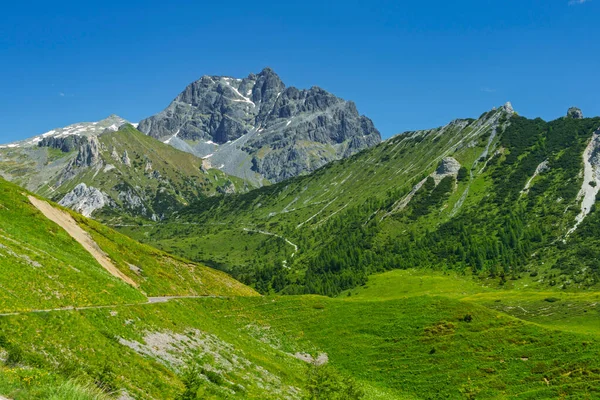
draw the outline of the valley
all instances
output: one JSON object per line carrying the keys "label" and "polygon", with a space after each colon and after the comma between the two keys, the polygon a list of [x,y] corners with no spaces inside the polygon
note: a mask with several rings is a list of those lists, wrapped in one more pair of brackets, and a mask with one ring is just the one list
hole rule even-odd
{"label": "valley", "polygon": [[0,394],[11,399],[398,399],[595,398],[600,396],[600,304],[596,197],[597,141],[600,118],[564,117],[548,122],[520,117],[509,103],[474,118],[455,120],[440,128],[400,134],[349,156],[271,185],[230,175],[194,155],[146,135],[125,121],[111,129],[76,135],[68,129],[0,150],[0,168],[14,183],[0,179]]}

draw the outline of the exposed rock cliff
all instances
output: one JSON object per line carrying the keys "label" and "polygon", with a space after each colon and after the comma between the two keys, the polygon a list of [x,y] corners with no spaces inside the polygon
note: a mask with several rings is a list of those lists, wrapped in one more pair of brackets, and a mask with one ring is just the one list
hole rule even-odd
{"label": "exposed rock cliff", "polygon": [[271,181],[278,181],[314,170],[333,160],[342,158],[379,143],[381,139],[371,120],[359,114],[354,103],[339,98],[318,87],[305,90],[285,86],[278,76],[268,67],[256,75],[252,74],[243,79],[217,76],[205,76],[190,85],[162,112],[140,122],[139,130],[185,151],[210,159],[211,166],[231,174],[255,181],[265,178]]}

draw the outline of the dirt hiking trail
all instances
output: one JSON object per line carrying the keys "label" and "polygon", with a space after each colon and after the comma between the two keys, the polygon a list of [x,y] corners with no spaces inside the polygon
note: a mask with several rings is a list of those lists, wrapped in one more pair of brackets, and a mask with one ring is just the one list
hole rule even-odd
{"label": "dirt hiking trail", "polygon": [[124,274],[115,266],[107,255],[101,249],[88,233],[82,229],[72,217],[67,213],[61,210],[55,208],[48,203],[32,196],[28,196],[29,201],[47,218],[59,225],[63,229],[97,260],[100,265],[108,271],[112,275],[137,288],[138,284],[129,277]]}

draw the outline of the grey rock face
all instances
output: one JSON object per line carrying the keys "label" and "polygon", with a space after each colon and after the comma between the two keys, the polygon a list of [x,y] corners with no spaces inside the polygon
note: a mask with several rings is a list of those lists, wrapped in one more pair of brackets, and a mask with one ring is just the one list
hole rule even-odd
{"label": "grey rock face", "polygon": [[81,183],[59,201],[60,206],[68,207],[89,218],[93,213],[95,211],[102,208],[110,203],[108,196],[104,194],[96,188],[90,187],[83,183]]}
{"label": "grey rock face", "polygon": [[583,119],[584,117],[582,112],[579,108],[575,107],[572,107],[568,109],[567,116],[568,118],[579,119]]}
{"label": "grey rock face", "polygon": [[123,164],[129,167],[131,167],[131,161],[130,159],[127,151],[124,151],[122,159]]}
{"label": "grey rock face", "polygon": [[138,129],[147,134],[181,149],[203,157],[211,157],[211,166],[247,179],[255,174],[272,181],[278,181],[317,169],[329,161],[348,156],[380,142],[381,136],[369,118],[359,115],[354,103],[343,100],[318,87],[305,90],[285,86],[278,76],[268,67],[258,74],[251,74],[243,79],[215,76],[205,76],[190,85],[162,112],[140,122]]}
{"label": "grey rock face", "polygon": [[79,152],[74,162],[75,166],[80,167],[87,167],[94,166],[101,162],[100,151],[100,145],[98,139],[94,136],[89,136],[79,148]]}
{"label": "grey rock face", "polygon": [[38,147],[47,147],[61,150],[62,152],[67,153],[71,152],[75,150],[81,146],[81,144],[85,142],[85,139],[86,138],[74,135],[63,137],[48,137],[44,138],[38,143]]}
{"label": "grey rock face", "polygon": [[443,178],[449,176],[457,176],[458,173],[461,167],[461,165],[457,160],[452,157],[444,157],[441,161],[438,167],[432,175],[437,185]]}
{"label": "grey rock face", "polygon": [[442,160],[435,173],[439,175],[444,175],[457,174],[460,168],[461,168],[461,164],[457,160],[452,157],[446,157],[442,159]]}
{"label": "grey rock face", "polygon": [[511,102],[506,102],[502,108],[503,108],[503,110],[509,114],[513,114],[514,112],[513,106],[512,106]]}
{"label": "grey rock face", "polygon": [[142,216],[147,214],[146,208],[144,205],[143,199],[130,188],[128,190],[119,192],[118,196],[120,201],[125,204],[123,205],[131,210],[137,210]]}

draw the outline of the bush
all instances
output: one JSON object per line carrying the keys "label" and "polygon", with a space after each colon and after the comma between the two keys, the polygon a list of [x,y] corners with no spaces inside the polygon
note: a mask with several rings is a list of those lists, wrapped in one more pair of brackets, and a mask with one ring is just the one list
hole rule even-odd
{"label": "bush", "polygon": [[6,364],[12,366],[16,365],[22,362],[24,358],[24,356],[22,350],[18,347],[14,345],[8,345],[7,350],[8,354],[6,360]]}
{"label": "bush", "polygon": [[307,373],[308,377],[305,388],[306,392],[304,399],[309,400],[358,400],[364,398],[364,393],[352,378],[342,376],[332,367],[328,365],[319,365],[311,364]]}
{"label": "bush", "polygon": [[552,303],[555,302],[560,301],[560,299],[558,298],[552,297],[548,297],[550,298],[545,298],[544,301]]}
{"label": "bush", "polygon": [[466,167],[462,166],[459,170],[457,176],[457,181],[461,182],[467,179],[468,177],[468,171]]}
{"label": "bush", "polygon": [[100,371],[96,374],[95,383],[98,388],[104,392],[109,393],[115,392],[117,389],[116,379],[116,375],[113,370],[111,366],[107,364],[105,364]]}

